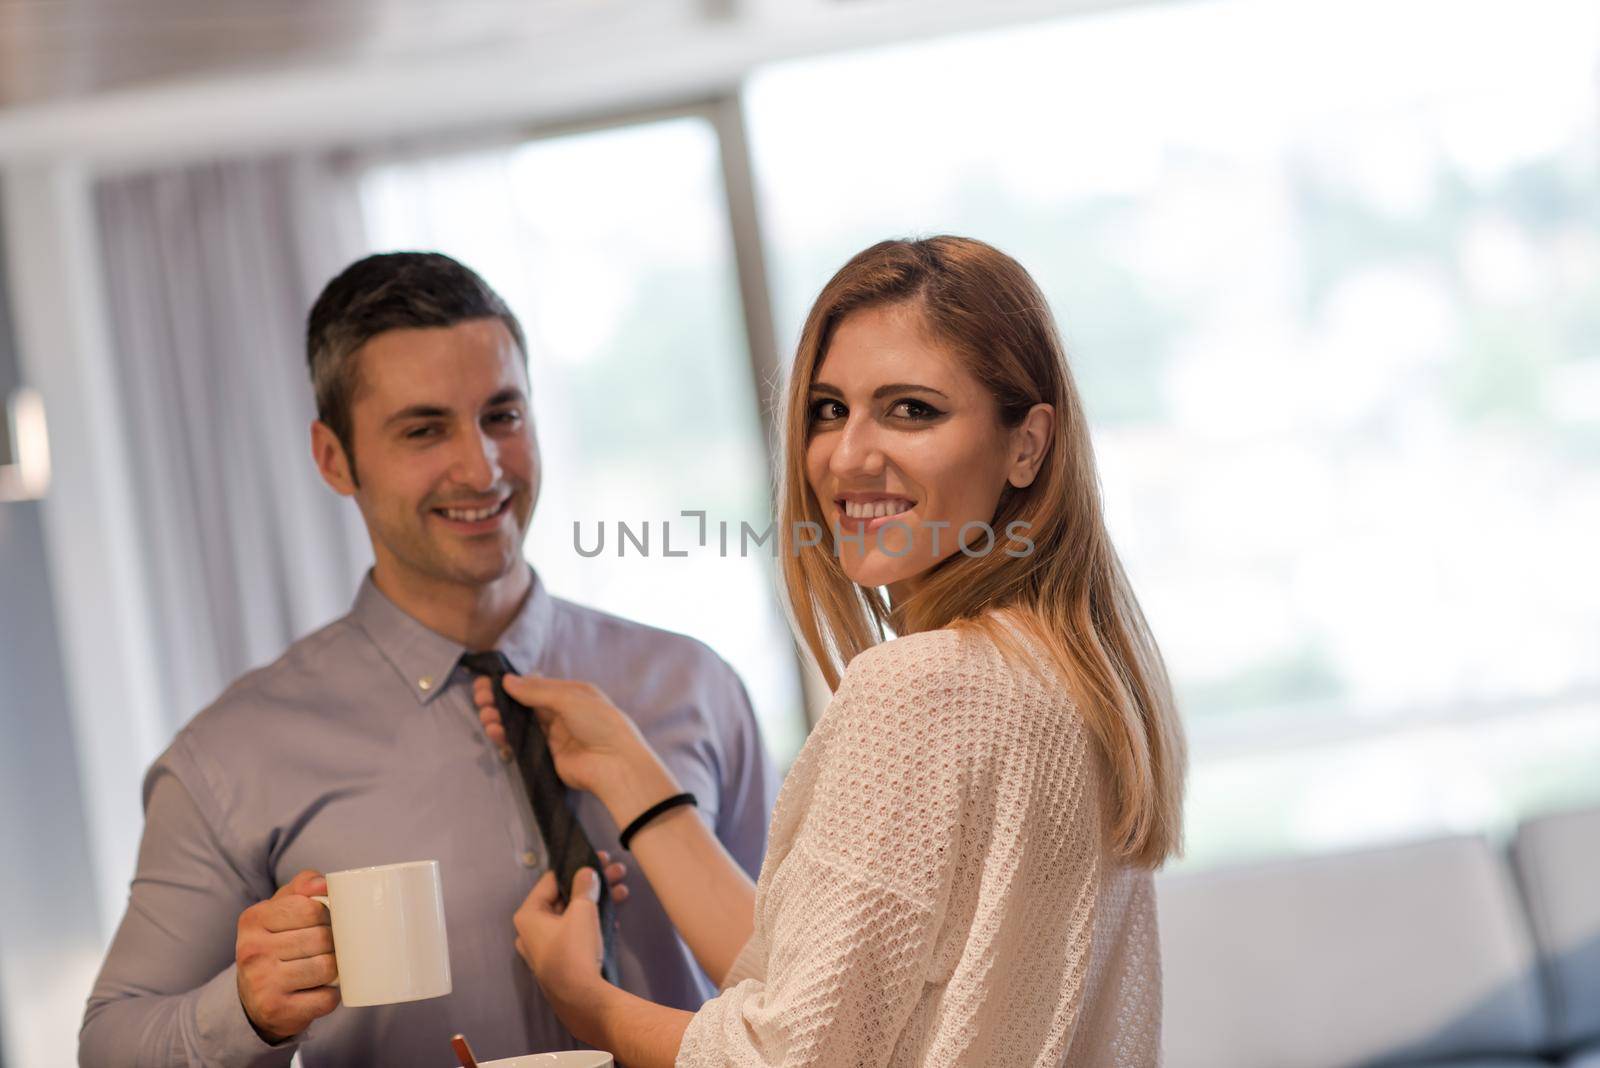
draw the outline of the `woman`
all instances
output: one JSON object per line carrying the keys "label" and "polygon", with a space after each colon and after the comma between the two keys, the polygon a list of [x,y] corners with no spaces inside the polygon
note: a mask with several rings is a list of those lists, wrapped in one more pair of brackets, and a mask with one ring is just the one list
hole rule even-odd
{"label": "woman", "polygon": [[[759,882],[753,888],[699,819],[681,806],[649,818],[632,840],[633,855],[686,942],[723,992],[694,1015],[645,1002],[603,982],[596,969],[595,879],[585,870],[564,910],[548,875],[517,913],[518,947],[569,1030],[629,1065],[1154,1065],[1158,1059],[1160,978],[1151,872],[1178,850],[1185,747],[1162,662],[1104,528],[1087,424],[1051,317],[1040,291],[1019,264],[981,241],[943,237],[879,243],[856,256],[826,285],[807,320],[788,387],[780,519],[783,578],[796,625],[835,693],[780,792]],[[538,710],[563,780],[598,795],[622,828],[680,789],[623,713],[583,682],[507,678],[507,691]],[[486,681],[476,693],[491,737],[503,741]]]}

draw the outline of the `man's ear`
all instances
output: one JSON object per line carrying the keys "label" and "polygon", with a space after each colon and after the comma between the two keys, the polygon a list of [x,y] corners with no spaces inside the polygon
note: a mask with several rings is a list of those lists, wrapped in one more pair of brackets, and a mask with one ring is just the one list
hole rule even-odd
{"label": "man's ear", "polygon": [[352,462],[339,438],[329,426],[317,419],[311,426],[311,446],[313,458],[324,481],[337,493],[343,496],[352,496],[358,487]]}

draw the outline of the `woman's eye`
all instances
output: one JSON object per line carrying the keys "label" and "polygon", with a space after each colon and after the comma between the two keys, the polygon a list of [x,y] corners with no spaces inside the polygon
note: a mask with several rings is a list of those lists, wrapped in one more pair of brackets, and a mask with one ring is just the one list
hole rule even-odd
{"label": "woman's eye", "polygon": [[941,411],[923,402],[911,399],[897,401],[891,408],[891,413],[900,417],[915,420],[927,420],[942,415]]}
{"label": "woman's eye", "polygon": [[844,415],[844,406],[837,401],[830,399],[823,399],[812,403],[811,417],[813,421],[837,419]]}

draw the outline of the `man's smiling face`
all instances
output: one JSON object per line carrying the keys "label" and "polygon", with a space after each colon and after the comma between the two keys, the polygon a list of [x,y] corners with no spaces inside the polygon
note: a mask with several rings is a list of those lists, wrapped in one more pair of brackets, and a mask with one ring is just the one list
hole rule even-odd
{"label": "man's smiling face", "polygon": [[501,320],[484,317],[445,327],[395,329],[374,336],[357,353],[359,380],[351,407],[351,439],[358,482],[349,485],[372,537],[379,573],[406,587],[422,589],[442,583],[481,589],[510,573],[520,563],[522,545],[539,491],[539,453],[528,408],[529,387],[524,357]]}

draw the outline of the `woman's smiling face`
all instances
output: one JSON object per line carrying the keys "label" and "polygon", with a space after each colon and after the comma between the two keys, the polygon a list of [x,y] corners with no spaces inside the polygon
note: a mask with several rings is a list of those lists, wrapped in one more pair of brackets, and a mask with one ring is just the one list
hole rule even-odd
{"label": "woman's smiling face", "polygon": [[[1017,432],[1000,425],[997,401],[955,354],[928,335],[919,302],[870,307],[850,313],[836,328],[809,390],[806,477],[829,527],[823,546],[838,538],[837,549],[844,572],[860,586],[887,586],[897,599],[913,591],[917,577],[966,545],[982,548],[989,540],[981,525],[991,521],[1008,478],[1026,486],[1032,473],[1017,475]],[[993,532],[1003,546],[1003,531]]]}

